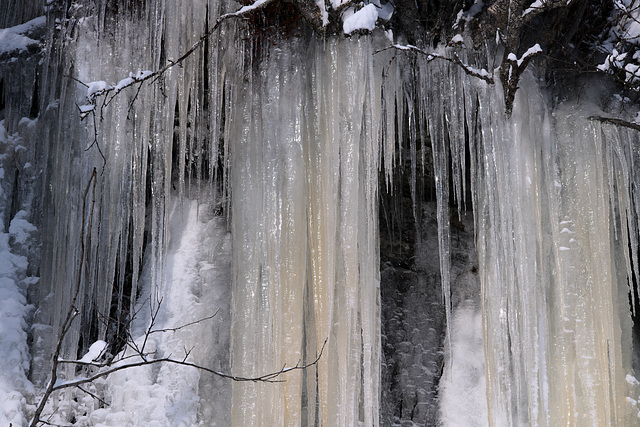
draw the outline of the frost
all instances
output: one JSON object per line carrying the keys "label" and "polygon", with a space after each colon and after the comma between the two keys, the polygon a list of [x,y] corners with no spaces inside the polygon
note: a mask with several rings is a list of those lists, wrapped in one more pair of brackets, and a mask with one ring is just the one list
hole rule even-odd
{"label": "frost", "polygon": [[15,214],[14,218],[11,222],[9,228],[9,233],[13,238],[15,243],[24,244],[34,231],[35,232],[38,229],[27,220],[28,216],[28,212],[22,210]]}

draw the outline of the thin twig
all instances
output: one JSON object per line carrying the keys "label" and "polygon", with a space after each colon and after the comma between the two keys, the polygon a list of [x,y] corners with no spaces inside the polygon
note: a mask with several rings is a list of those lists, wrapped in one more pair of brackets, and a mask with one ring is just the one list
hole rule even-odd
{"label": "thin twig", "polygon": [[138,362],[120,365],[85,378],[77,378],[73,380],[59,383],[53,387],[53,391],[55,391],[71,387],[76,387],[83,384],[90,383],[100,378],[104,377],[121,370],[160,363],[167,363],[190,367],[224,378],[239,382],[258,382],[271,383],[284,382],[279,377],[286,373],[294,371],[307,369],[317,364],[322,356],[327,342],[326,339],[320,352],[315,360],[307,364],[301,364],[298,362],[295,366],[289,367],[284,366],[278,371],[255,377],[245,377],[228,374],[218,371],[184,360],[173,359],[171,357],[147,360],[142,360]]}
{"label": "thin twig", "polygon": [[80,244],[81,248],[80,253],[80,262],[78,266],[77,277],[74,294],[61,329],[56,348],[53,354],[50,379],[43,395],[36,409],[29,427],[36,427],[39,422],[45,422],[39,418],[47,401],[53,391],[55,391],[55,383],[57,379],[57,371],[64,338],[70,329],[73,322],[79,313],[76,307],[76,303],[81,287],[83,266],[86,261],[86,248],[89,236],[85,244],[86,215],[87,203],[87,198],[91,189],[92,195],[89,217],[88,230],[91,230],[95,203],[95,192],[97,177],[97,170],[94,168],[83,194],[82,214]]}
{"label": "thin twig", "polygon": [[109,404],[95,394],[87,390],[80,386],[76,387],[100,402],[101,403],[106,406],[109,406]]}
{"label": "thin twig", "polygon": [[213,318],[217,315],[219,310],[217,310],[213,315],[206,317],[200,319],[183,325],[177,327],[171,328],[156,329],[149,331],[149,334],[157,333],[162,332],[174,332],[180,330],[189,326],[191,326]]}

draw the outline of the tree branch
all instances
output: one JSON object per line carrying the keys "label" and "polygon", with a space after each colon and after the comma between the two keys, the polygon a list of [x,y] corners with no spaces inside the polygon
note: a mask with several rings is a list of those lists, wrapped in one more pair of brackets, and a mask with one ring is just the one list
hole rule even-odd
{"label": "tree branch", "polygon": [[640,131],[640,124],[635,123],[620,119],[600,116],[590,116],[588,120],[598,121],[602,123],[612,124],[618,126],[624,127],[638,131]]}
{"label": "tree branch", "polygon": [[[97,90],[91,91],[86,95],[90,105],[95,107],[96,99],[105,95],[105,102],[104,106],[106,106],[124,89],[134,85],[143,83],[156,78],[175,66],[180,64],[200,47],[220,26],[225,21],[229,19],[241,17],[262,9],[279,0],[258,0],[249,6],[245,6],[234,12],[221,15],[213,26],[209,29],[185,52],[176,60],[170,60],[161,68],[155,71],[140,71],[136,74],[130,73],[129,77],[122,80],[115,86],[111,86],[105,83],[103,87]],[[80,83],[90,89],[92,85],[80,81]],[[95,114],[94,109],[92,109],[85,114]]]}
{"label": "tree branch", "polygon": [[410,51],[419,53],[426,56],[427,61],[430,62],[435,59],[440,59],[460,66],[466,74],[485,81],[490,84],[494,84],[493,75],[484,69],[477,69],[464,63],[460,58],[458,54],[454,52],[453,55],[453,59],[437,53],[425,51],[413,45],[403,45],[395,44],[373,52],[376,54],[390,49],[394,49],[402,51]]}
{"label": "tree branch", "polygon": [[[80,262],[78,267],[76,284],[74,294],[61,329],[56,348],[52,357],[51,378],[39,403],[35,411],[30,427],[36,427],[40,421],[40,416],[50,395],[55,390],[55,386],[54,382],[57,378],[57,371],[61,352],[64,339],[78,313],[75,305],[80,291],[82,280],[82,270],[86,260],[86,245],[88,245],[88,236],[85,244],[85,228],[91,231],[95,201],[95,192],[97,177],[97,170],[94,168],[86,187],[83,195],[82,216],[80,242],[81,247],[80,256]],[[88,228],[86,226],[86,218],[87,198],[91,189],[92,191],[92,196],[90,208]]]}
{"label": "tree branch", "polygon": [[[142,360],[137,362],[120,365],[97,373],[88,377],[82,377],[67,381],[56,382],[52,387],[52,391],[60,390],[71,387],[77,387],[83,384],[91,383],[96,380],[121,370],[160,363],[167,363],[190,367],[224,378],[239,382],[263,382],[268,383],[283,382],[277,378],[288,372],[307,369],[317,364],[322,356],[327,342],[326,339],[320,352],[316,358],[311,363],[305,364],[298,363],[294,366],[290,367],[284,366],[280,370],[255,377],[248,377],[238,376],[221,372],[190,362],[185,359],[180,360],[169,357],[149,360]],[[78,360],[77,365],[95,365],[90,362],[79,362]]]}

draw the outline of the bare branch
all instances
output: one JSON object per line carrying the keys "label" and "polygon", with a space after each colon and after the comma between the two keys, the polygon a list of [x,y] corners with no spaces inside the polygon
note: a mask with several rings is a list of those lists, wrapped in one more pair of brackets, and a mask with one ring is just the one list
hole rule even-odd
{"label": "bare branch", "polygon": [[108,403],[95,394],[91,392],[80,386],[76,387],[100,402],[101,403],[106,406],[108,406]]}
{"label": "bare branch", "polygon": [[200,319],[177,327],[171,328],[156,329],[149,331],[149,334],[157,333],[162,332],[174,332],[185,328],[193,325],[198,324],[204,321],[209,320],[213,318],[217,315],[219,310],[217,310],[213,315],[205,317]]}
{"label": "bare branch", "polygon": [[[86,247],[88,244],[88,236],[85,243],[85,230],[91,230],[92,226],[95,201],[95,192],[97,177],[97,170],[94,168],[86,187],[83,195],[82,216],[80,240],[81,248],[80,257],[74,294],[61,329],[56,348],[52,356],[51,377],[43,395],[36,409],[29,427],[36,427],[39,422],[43,422],[40,417],[48,399],[55,388],[54,382],[57,378],[57,371],[61,352],[64,339],[78,313],[75,305],[80,291],[82,280],[82,270],[86,260]],[[92,190],[92,197],[90,206],[89,219],[88,224],[86,224],[86,218],[87,200],[90,190]]]}
{"label": "bare branch", "polygon": [[71,387],[75,387],[92,382],[100,378],[105,377],[115,372],[131,368],[162,363],[167,363],[190,367],[224,378],[239,382],[262,382],[269,383],[282,382],[279,377],[288,372],[307,369],[317,364],[322,356],[327,342],[326,339],[320,352],[315,360],[307,364],[300,364],[300,361],[294,366],[290,367],[284,366],[278,371],[255,377],[246,377],[227,374],[184,360],[173,359],[171,357],[147,360],[120,365],[107,370],[102,371],[90,376],[86,377],[77,378],[73,380],[61,382],[56,382],[52,388],[55,391]]}
{"label": "bare branch", "polygon": [[598,121],[604,123],[610,124],[640,131],[640,124],[631,122],[624,120],[616,118],[605,117],[601,116],[590,116],[588,120]]}
{"label": "bare branch", "polygon": [[536,44],[530,48],[519,58],[513,53],[505,54],[500,70],[500,75],[503,87],[505,102],[506,114],[511,115],[513,104],[519,81],[521,75],[525,70],[532,59],[538,56],[543,52],[539,44]]}

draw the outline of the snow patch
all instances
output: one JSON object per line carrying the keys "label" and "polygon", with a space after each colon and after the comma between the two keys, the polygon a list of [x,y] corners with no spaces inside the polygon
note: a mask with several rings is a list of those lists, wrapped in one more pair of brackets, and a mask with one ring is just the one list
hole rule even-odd
{"label": "snow patch", "polygon": [[99,340],[90,345],[88,352],[78,361],[81,363],[90,363],[95,361],[101,356],[107,345],[106,341]]}
{"label": "snow patch", "polygon": [[445,360],[452,362],[446,364],[441,379],[441,425],[453,427],[468,426],[482,426],[482,420],[488,420],[486,385],[484,369],[482,319],[481,311],[471,307],[457,309],[453,317],[451,352],[451,357]]}
{"label": "snow patch", "polygon": [[18,52],[26,50],[31,46],[40,42],[33,39],[26,35],[39,27],[44,27],[46,23],[46,16],[41,16],[23,24],[8,28],[0,29],[0,55],[7,53]]}
{"label": "snow patch", "polygon": [[366,30],[371,31],[375,28],[375,24],[378,18],[378,11],[375,5],[369,4],[354,13],[352,8],[348,9],[343,17],[343,30],[345,34],[350,34],[358,30]]}

